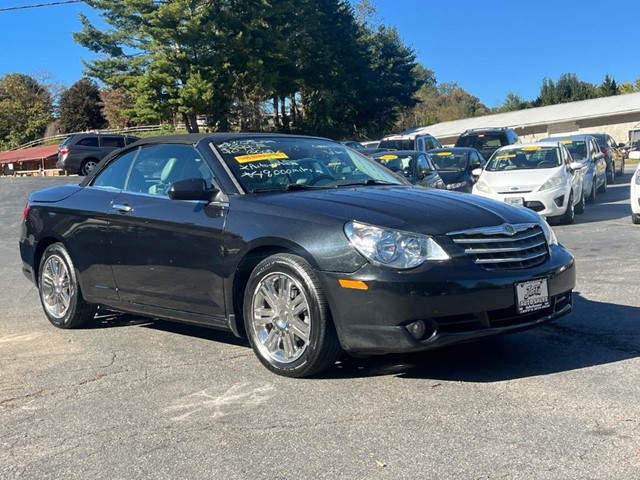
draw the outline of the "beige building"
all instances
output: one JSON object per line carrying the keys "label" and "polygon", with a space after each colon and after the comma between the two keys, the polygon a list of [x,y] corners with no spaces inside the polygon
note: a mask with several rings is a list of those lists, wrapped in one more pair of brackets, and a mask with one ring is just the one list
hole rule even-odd
{"label": "beige building", "polygon": [[436,137],[445,145],[453,145],[459,135],[467,129],[493,127],[510,127],[516,131],[523,143],[554,135],[580,133],[609,133],[619,144],[640,139],[640,93],[627,94],[541,107],[446,122],[409,130],[402,133],[428,133]]}

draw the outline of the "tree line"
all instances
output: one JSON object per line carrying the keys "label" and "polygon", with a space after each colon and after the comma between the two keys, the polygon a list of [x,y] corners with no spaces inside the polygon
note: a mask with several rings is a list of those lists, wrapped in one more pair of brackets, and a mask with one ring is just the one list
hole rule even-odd
{"label": "tree line", "polygon": [[339,139],[376,139],[390,132],[462,118],[640,90],[640,82],[618,85],[608,74],[599,86],[580,81],[575,74],[562,74],[557,82],[544,78],[538,99],[526,101],[510,91],[501,106],[491,110],[455,83],[438,83],[434,72],[416,62],[416,51],[405,45],[396,29],[383,25],[368,0],[363,0],[354,6],[345,0],[176,0],[154,1],[86,0],[87,4],[99,11],[108,27],[97,29],[84,15],[80,18],[82,30],[74,35],[74,40],[100,56],[84,64],[86,76],[64,90],[18,72],[0,77],[0,148],[14,147],[44,135],[109,127],[114,128],[153,123],[184,124],[189,132],[198,132],[203,121],[208,131],[271,131],[314,134]]}

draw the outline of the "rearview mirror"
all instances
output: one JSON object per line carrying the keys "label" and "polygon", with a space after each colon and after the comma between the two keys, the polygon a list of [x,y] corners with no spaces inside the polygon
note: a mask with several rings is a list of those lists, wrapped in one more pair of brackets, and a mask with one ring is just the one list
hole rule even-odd
{"label": "rearview mirror", "polygon": [[569,165],[570,169],[573,171],[577,171],[583,168],[584,165],[582,163],[578,162],[571,162]]}
{"label": "rearview mirror", "polygon": [[472,170],[471,173],[473,176],[478,177],[480,176],[483,170],[483,168],[479,167]]}

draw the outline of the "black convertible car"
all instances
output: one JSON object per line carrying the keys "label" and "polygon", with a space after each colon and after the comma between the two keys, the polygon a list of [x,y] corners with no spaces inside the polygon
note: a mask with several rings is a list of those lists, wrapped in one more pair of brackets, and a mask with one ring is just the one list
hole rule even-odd
{"label": "black convertible car", "polygon": [[58,328],[77,328],[93,318],[99,305],[114,310],[226,329],[248,338],[258,358],[268,369],[291,378],[311,375],[332,366],[343,351],[361,354],[416,351],[530,327],[571,312],[575,275],[573,257],[558,242],[545,221],[534,212],[466,194],[416,187],[364,156],[336,142],[320,138],[262,134],[206,134],[144,139],[105,158],[79,185],[60,186],[32,193],[24,210],[20,246],[24,273],[37,285],[46,317]]}

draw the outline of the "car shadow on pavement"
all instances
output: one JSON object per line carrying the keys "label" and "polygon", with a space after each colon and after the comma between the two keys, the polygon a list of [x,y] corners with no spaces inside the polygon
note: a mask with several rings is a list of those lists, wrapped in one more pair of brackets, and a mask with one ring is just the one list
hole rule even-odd
{"label": "car shadow on pavement", "polygon": [[[630,194],[629,174],[624,177],[616,177],[616,184],[610,185],[606,193],[598,193],[595,203],[586,205],[585,212],[575,216],[575,224],[590,223],[611,220],[624,219],[630,217],[631,211],[629,202]],[[557,222],[552,222],[552,226],[557,225]]]}
{"label": "car shadow on pavement", "polygon": [[495,382],[557,373],[622,361],[640,356],[640,337],[637,332],[640,325],[640,308],[592,301],[574,293],[574,312],[569,316],[531,330],[414,354],[396,354],[378,357],[360,358],[346,357],[333,369],[325,373],[321,378],[347,378],[392,375],[405,379],[423,379],[464,382]]}
{"label": "car shadow on pavement", "polygon": [[227,331],[182,323],[150,318],[132,314],[125,314],[106,310],[99,311],[93,321],[84,328],[89,329],[118,328],[116,327],[143,327],[207,340],[240,346],[250,347],[249,342],[243,338],[239,338]]}

